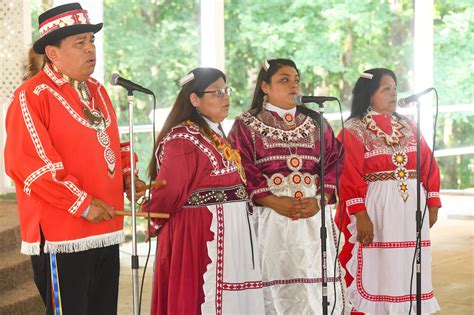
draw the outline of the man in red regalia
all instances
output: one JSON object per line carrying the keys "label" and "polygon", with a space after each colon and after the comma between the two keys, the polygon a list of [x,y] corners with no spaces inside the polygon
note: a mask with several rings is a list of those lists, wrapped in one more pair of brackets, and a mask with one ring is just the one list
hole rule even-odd
{"label": "man in red regalia", "polygon": [[46,55],[46,63],[43,69],[23,83],[14,93],[6,118],[7,139],[4,153],[7,174],[13,179],[16,186],[22,241],[21,252],[32,256],[35,281],[45,303],[47,314],[116,314],[117,308],[119,265],[119,253],[118,244],[124,240],[122,217],[115,217],[115,209],[123,209],[123,192],[130,189],[130,164],[128,144],[120,144],[116,116],[107,92],[99,82],[91,78],[97,60],[93,35],[102,28],[102,23],[91,24],[87,13],[77,2],[52,8],[39,16],[39,38],[32,47],[36,53]]}

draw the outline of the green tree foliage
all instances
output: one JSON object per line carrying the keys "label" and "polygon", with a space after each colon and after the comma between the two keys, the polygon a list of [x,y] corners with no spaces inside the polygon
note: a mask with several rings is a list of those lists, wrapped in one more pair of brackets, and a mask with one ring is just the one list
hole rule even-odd
{"label": "green tree foliage", "polygon": [[[294,59],[302,73],[302,89],[304,94],[333,95],[341,99],[344,110],[348,110],[352,88],[360,72],[368,68],[383,67],[392,69],[399,75],[399,92],[411,92],[413,79],[413,0],[352,1],[348,0],[267,0],[263,1],[243,0],[225,0],[225,49],[226,71],[230,85],[234,88],[230,118],[243,113],[249,107],[257,74],[265,58],[284,57]],[[104,0],[104,28],[105,70],[106,76],[115,71],[153,90],[157,94],[158,107],[170,107],[177,95],[179,78],[199,64],[200,0]],[[470,69],[474,68],[474,10],[470,0],[435,1],[434,42],[434,86],[438,89],[441,105],[474,103],[474,78]],[[445,113],[439,116],[436,148],[453,148],[474,145],[474,113]],[[438,158],[443,176],[442,187],[447,188],[474,187],[474,155]],[[142,176],[151,155],[153,136],[143,133],[136,136],[136,148],[140,156],[139,168]],[[123,89],[107,86],[118,115],[120,125],[128,125],[126,93]],[[149,124],[152,99],[136,92],[135,124]],[[37,37],[37,14],[52,5],[51,0],[32,1],[33,38]],[[326,103],[328,112],[338,112],[337,104]],[[335,123],[337,132],[340,124]]]}
{"label": "green tree foliage", "polygon": [[[233,108],[230,116],[237,115],[248,108],[253,92],[256,76],[265,58],[284,57],[295,60],[302,74],[302,89],[304,94],[323,94],[339,96],[345,109],[349,109],[352,87],[361,71],[375,67],[385,67],[394,70],[398,77],[399,92],[409,92],[414,89],[410,84],[413,80],[413,1],[324,1],[286,0],[275,1],[226,0],[225,14],[226,36],[226,71],[236,92],[232,100]],[[439,92],[441,105],[446,104],[472,103],[474,99],[473,79],[470,69],[474,67],[473,17],[474,10],[468,1],[453,1],[436,1],[434,64],[434,83]],[[440,114],[436,148],[452,148],[474,145],[473,126],[474,114]],[[443,188],[465,188],[474,186],[473,155],[438,158],[441,169]],[[338,110],[329,104],[329,112]]]}
{"label": "green tree foliage", "polygon": [[32,40],[33,44],[39,37],[38,30],[38,17],[40,14],[53,6],[53,4],[52,0],[42,0],[38,1],[30,1],[31,18],[32,24],[32,29],[31,27],[32,35]]}
{"label": "green tree foliage", "polygon": [[[474,113],[469,114],[463,113],[444,113],[439,121],[437,131],[437,149],[457,148],[469,146],[473,147],[474,141]],[[436,158],[441,170],[441,184],[442,188],[451,189],[465,189],[474,187],[474,154],[443,157]]]}
{"label": "green tree foliage", "polygon": [[[460,104],[474,104],[474,90],[472,86],[474,82],[472,71],[474,67],[474,9],[471,1],[453,0],[449,1],[435,1],[434,40],[434,85],[439,92],[441,105]],[[474,146],[474,109],[470,112],[456,113],[445,113],[440,116],[439,126],[437,130],[437,147],[441,149]],[[474,154],[445,157],[438,158],[441,170],[443,188],[460,189],[474,187]]]}
{"label": "green tree foliage", "polygon": [[457,104],[464,104],[473,103],[474,99],[474,90],[472,87],[474,80],[473,72],[474,66],[474,8],[471,1],[467,0],[453,0],[449,1],[435,1],[434,42],[434,83],[440,95],[440,102],[442,105]]}
{"label": "green tree foliage", "polygon": [[[302,89],[304,94],[317,94],[321,93],[339,96],[347,110],[353,85],[361,71],[375,67],[385,67],[393,69],[400,77],[399,84],[402,90],[407,88],[407,77],[410,67],[412,40],[412,22],[413,16],[412,1],[405,0],[395,1],[326,1],[320,0],[306,1],[302,0],[272,1],[229,0],[225,2],[226,69],[237,96],[232,100],[233,106],[232,114],[237,115],[249,106],[256,76],[264,59],[278,57],[290,58],[296,62],[302,74]],[[336,106],[329,110],[336,111]]]}
{"label": "green tree foliage", "polygon": [[[199,64],[199,11],[200,7],[198,1],[148,0],[104,0],[104,36],[105,70],[106,76],[113,72],[118,72],[124,77],[140,84],[154,91],[157,97],[157,107],[171,107],[177,95],[179,79],[190,70]],[[153,138],[150,133],[137,133],[134,139],[135,149],[139,154],[138,168],[142,177],[145,177],[147,165],[152,156]],[[135,99],[134,124],[150,124],[150,113],[154,103],[151,98],[140,93],[135,93]],[[119,124],[128,126],[128,106],[125,89],[107,86],[118,115]],[[129,137],[125,135],[123,141]]]}
{"label": "green tree foliage", "polygon": [[[199,54],[199,5],[198,1],[146,0],[131,0],[127,1],[111,0],[104,0],[104,26],[105,74],[117,71],[125,77],[153,90],[157,96],[158,107],[168,107],[172,105],[177,94],[178,88],[178,80],[193,67],[198,66]],[[113,91],[112,96],[115,105],[121,107],[118,111],[119,120],[122,125],[127,124],[127,110],[126,93],[122,91]],[[149,114],[151,101],[147,98],[137,99],[139,113],[134,122],[138,123],[149,123]]]}

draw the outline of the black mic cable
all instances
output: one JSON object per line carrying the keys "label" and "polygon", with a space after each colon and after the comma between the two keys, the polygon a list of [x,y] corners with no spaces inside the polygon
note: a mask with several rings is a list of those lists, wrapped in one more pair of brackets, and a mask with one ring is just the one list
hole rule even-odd
{"label": "black mic cable", "polygon": [[[139,308],[138,313],[141,314],[141,308],[143,291],[147,267],[151,253],[151,245],[152,241],[150,233],[151,219],[150,220],[151,207],[150,203],[151,197],[151,190],[153,178],[150,177],[148,185],[150,188],[148,191],[148,200],[146,208],[148,216],[147,217],[147,228],[148,244],[148,248],[147,257],[145,263],[142,277],[142,281],[140,290],[139,303]],[[155,116],[156,108],[156,98],[154,94],[152,94],[153,98],[153,106],[152,129],[152,140],[153,138],[152,147],[152,152],[155,148],[156,136],[155,132],[156,124]],[[158,252],[158,239],[155,254],[155,259]],[[145,191],[145,198],[147,197]]]}
{"label": "black mic cable", "polygon": [[[338,98],[334,97],[316,96],[310,96],[306,97],[297,94],[294,98],[295,103],[300,109],[304,109],[301,111],[312,118],[315,124],[319,125],[319,113],[315,112],[305,106],[304,103],[308,103],[313,102],[317,103],[322,102],[335,100],[338,102],[341,121],[342,135],[342,142],[339,147],[336,163],[336,188],[335,192],[338,205],[340,200],[339,181],[339,161],[341,153],[344,148],[343,144],[344,142],[344,124],[341,104]],[[338,263],[340,241],[341,239],[342,229],[339,229],[337,238],[336,249],[336,254],[334,258],[333,279],[333,285],[334,301],[331,313],[332,315],[334,313],[337,302],[337,290],[336,285],[338,276],[336,275]],[[339,267],[339,274],[341,289],[341,295],[343,298],[343,311],[345,307],[344,291],[342,282],[343,280],[341,270]],[[334,229],[334,220],[331,215],[331,225]],[[322,186],[321,197],[324,198],[324,188]],[[320,126],[320,128],[324,128],[324,126]],[[329,124],[326,119],[326,123]],[[324,165],[320,166],[324,168]]]}
{"label": "black mic cable", "polygon": [[[342,302],[343,304],[342,312],[345,313],[345,304],[343,285],[343,281],[346,281],[342,277],[341,269],[336,267],[341,266],[338,264],[339,260],[339,250],[342,232],[343,213],[342,208],[340,201],[340,191],[339,186],[340,184],[339,179],[341,174],[339,174],[339,161],[341,154],[344,149],[344,123],[342,111],[342,107],[339,99],[337,99],[339,110],[341,122],[341,139],[340,146],[336,163],[336,194],[337,198],[336,205],[336,213],[338,208],[340,209],[340,223],[338,229],[338,233],[336,245],[336,252],[334,260],[333,276],[334,276],[333,286],[334,300],[333,306],[331,311],[331,315],[334,313],[336,307],[337,301],[337,293],[336,282],[337,278],[336,275],[337,269],[339,269],[339,273],[341,289],[341,295],[343,298]],[[344,163],[345,154],[343,160]]]}

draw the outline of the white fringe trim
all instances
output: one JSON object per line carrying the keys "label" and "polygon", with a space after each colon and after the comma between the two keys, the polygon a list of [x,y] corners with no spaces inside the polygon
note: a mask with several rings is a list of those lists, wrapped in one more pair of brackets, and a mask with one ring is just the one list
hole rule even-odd
{"label": "white fringe trim", "polygon": [[40,253],[40,242],[30,243],[23,241],[22,240],[21,247],[21,253],[27,255],[31,256],[34,255],[39,255]]}
{"label": "white fringe trim", "polygon": [[85,251],[86,250],[114,245],[124,242],[125,237],[123,231],[121,230],[115,232],[94,236],[68,241],[53,242],[49,241],[45,241],[44,252],[47,253],[69,253]]}
{"label": "white fringe trim", "polygon": [[203,275],[204,282],[203,285],[203,289],[205,297],[205,301],[201,306],[201,310],[202,314],[216,314],[216,287],[217,243],[217,212],[216,205],[206,207],[212,215],[212,219],[210,229],[214,236],[214,238],[207,242],[208,257],[210,258],[211,262],[207,266],[206,272]]}

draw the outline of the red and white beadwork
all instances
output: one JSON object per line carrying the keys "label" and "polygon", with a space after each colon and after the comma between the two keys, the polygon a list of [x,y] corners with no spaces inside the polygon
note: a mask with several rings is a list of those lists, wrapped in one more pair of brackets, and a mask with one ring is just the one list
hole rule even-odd
{"label": "red and white beadwork", "polygon": [[363,121],[366,125],[367,129],[371,130],[378,137],[384,140],[388,146],[399,145],[401,140],[401,139],[405,137],[401,131],[404,127],[397,119],[393,114],[391,117],[392,134],[388,134],[379,127],[376,122],[372,117],[372,114],[368,113],[368,114],[364,116]]}
{"label": "red and white beadwork", "polygon": [[279,175],[278,175],[274,177],[273,178],[273,184],[277,185],[277,186],[281,185],[283,181],[283,177]]}
{"label": "red and white beadwork", "polygon": [[406,181],[408,179],[409,173],[405,166],[408,161],[408,156],[401,148],[395,151],[394,146],[400,146],[401,140],[406,137],[401,131],[404,127],[393,114],[391,117],[392,134],[388,134],[381,129],[377,124],[370,113],[369,113],[363,117],[363,121],[366,125],[367,129],[372,131],[377,137],[383,139],[388,147],[392,147],[394,151],[391,157],[393,165],[397,167],[394,173],[394,175],[398,182],[398,189],[404,202],[408,199],[408,185]]}
{"label": "red and white beadwork", "polygon": [[294,171],[286,176],[280,173],[276,173],[266,180],[269,188],[272,193],[278,196],[290,196],[302,198],[304,197],[315,196],[318,189],[317,182],[318,184],[318,175],[312,175],[309,173],[302,173],[298,171]]}
{"label": "red and white beadwork", "polygon": [[406,181],[404,180],[408,179],[408,173],[407,169],[403,167],[400,167],[395,170],[395,178],[399,181]]}
{"label": "red and white beadwork", "polygon": [[401,151],[397,151],[393,153],[392,158],[392,163],[396,166],[397,166],[401,167],[406,165],[408,160],[407,154],[405,152]]}
{"label": "red and white beadwork", "polygon": [[301,175],[297,173],[293,175],[292,176],[292,182],[297,185],[299,185],[301,183],[302,179]]}
{"label": "red and white beadwork", "polygon": [[402,198],[405,202],[408,198],[408,185],[406,181],[408,179],[409,173],[405,166],[408,161],[408,157],[406,153],[401,150],[397,150],[392,155],[392,163],[397,167],[394,173],[395,178],[399,181],[398,185],[398,189],[400,193]]}
{"label": "red and white beadwork", "polygon": [[304,193],[301,191],[296,191],[294,195],[295,198],[302,198],[304,197]]}
{"label": "red and white beadwork", "polygon": [[291,128],[294,128],[296,123],[295,122],[295,118],[292,114],[288,113],[286,113],[283,118],[285,122],[286,125]]}
{"label": "red and white beadwork", "polygon": [[62,14],[54,17],[45,21],[40,25],[39,29],[40,37],[42,37],[51,32],[60,28],[75,25],[90,24],[90,21],[87,10],[72,10],[74,11],[69,11]]}
{"label": "red and white beadwork", "polygon": [[301,169],[302,165],[302,161],[300,157],[296,155],[290,155],[287,159],[287,165],[290,170],[294,171],[298,171]]}
{"label": "red and white beadwork", "polygon": [[107,164],[109,178],[113,178],[115,174],[116,163],[116,159],[115,155],[113,151],[110,147],[110,139],[106,131],[105,130],[103,131],[98,131],[97,133],[97,137],[99,142],[104,149],[104,158]]}

